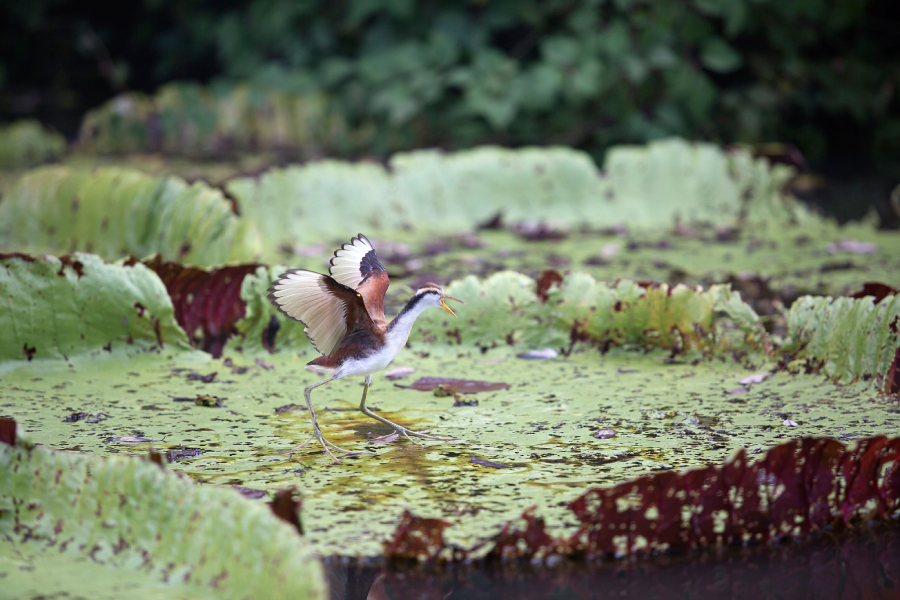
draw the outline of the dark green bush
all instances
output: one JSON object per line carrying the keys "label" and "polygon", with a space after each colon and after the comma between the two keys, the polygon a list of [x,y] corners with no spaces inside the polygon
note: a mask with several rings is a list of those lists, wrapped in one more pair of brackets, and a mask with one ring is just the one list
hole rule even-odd
{"label": "dark green bush", "polygon": [[[355,150],[376,154],[417,145],[463,146],[487,142],[510,144],[561,143],[598,151],[612,143],[637,142],[672,135],[726,142],[793,141],[812,157],[827,150],[827,144],[854,144],[887,156],[900,150],[900,112],[896,89],[900,83],[900,44],[887,19],[900,19],[900,9],[894,0],[431,0],[332,0],[169,3],[146,0],[133,25],[97,27],[100,37],[108,40],[115,63],[125,61],[132,85],[148,90],[174,78],[214,79],[220,83],[249,82],[257,89],[328,96],[330,112],[340,116],[364,147]],[[68,3],[36,0],[48,17]]]}

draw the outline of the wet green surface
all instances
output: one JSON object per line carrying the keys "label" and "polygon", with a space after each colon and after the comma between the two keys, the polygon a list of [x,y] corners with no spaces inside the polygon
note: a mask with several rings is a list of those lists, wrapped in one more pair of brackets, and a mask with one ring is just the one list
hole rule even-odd
{"label": "wet green surface", "polygon": [[[148,597],[161,597],[164,583],[174,596],[226,598],[321,598],[326,593],[321,568],[306,539],[298,536],[295,528],[274,516],[267,506],[247,500],[233,490],[197,484],[142,458],[53,451],[42,445],[33,445],[27,434],[14,445],[0,444],[0,578],[7,580],[2,587],[23,594],[110,596],[131,586],[149,591]],[[140,592],[128,596],[144,598]]]}
{"label": "wet green surface", "polygon": [[[720,461],[741,446],[755,453],[795,435],[833,436],[843,440],[878,434],[899,435],[900,423],[896,402],[836,387],[817,376],[778,374],[758,384],[740,385],[738,380],[765,369],[767,364],[748,369],[729,360],[695,364],[672,364],[655,354],[579,352],[566,359],[528,361],[497,352],[458,354],[446,348],[425,358],[405,350],[394,364],[417,369],[407,381],[426,376],[455,377],[508,382],[510,390],[477,394],[478,406],[453,408],[454,398],[398,388],[380,376],[374,380],[368,402],[386,417],[413,428],[461,438],[454,442],[425,442],[424,448],[402,441],[377,445],[372,439],[391,433],[390,429],[351,410],[358,405],[362,381],[344,379],[314,391],[313,399],[326,437],[350,450],[370,449],[376,455],[344,460],[335,466],[315,445],[298,451],[291,458],[281,452],[309,438],[311,428],[305,409],[276,414],[276,407],[302,402],[302,388],[318,379],[302,367],[312,356],[272,356],[270,370],[235,355],[234,365],[249,367],[244,374],[233,373],[221,362],[182,364],[141,357],[126,364],[100,363],[93,369],[19,370],[4,377],[5,399],[1,410],[14,417],[40,443],[62,449],[108,454],[146,454],[148,447],[170,450],[199,449],[202,453],[170,465],[195,479],[218,485],[236,485],[270,491],[295,483],[305,492],[303,519],[311,543],[323,555],[377,556],[403,509],[451,520],[448,540],[469,546],[497,532],[503,523],[534,504],[556,531],[575,525],[565,506],[588,487],[614,483],[657,469],[680,469]],[[194,398],[199,394],[220,397],[223,407],[206,407],[172,398]],[[211,384],[187,379],[190,372],[219,373]],[[472,456],[514,467],[499,470],[470,463]],[[75,411],[92,415],[75,423],[62,421]],[[616,433],[605,440],[593,435],[605,428]],[[140,443],[113,440],[126,437],[155,441]]]}
{"label": "wet green surface", "polygon": [[124,597],[146,600],[196,600],[215,599],[217,595],[200,589],[186,589],[181,586],[161,583],[143,573],[122,569],[112,569],[86,557],[61,554],[56,549],[36,544],[16,545],[0,541],[0,599],[7,600],[37,599],[46,600],[56,599],[77,600],[119,600]]}

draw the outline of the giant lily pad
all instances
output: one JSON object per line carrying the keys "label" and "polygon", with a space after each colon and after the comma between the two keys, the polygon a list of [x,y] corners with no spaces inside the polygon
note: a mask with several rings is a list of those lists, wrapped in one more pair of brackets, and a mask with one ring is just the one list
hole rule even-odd
{"label": "giant lily pad", "polygon": [[174,83],[163,86],[153,97],[138,93],[122,94],[87,114],[82,123],[79,139],[81,147],[86,150],[109,153],[158,151],[195,157],[222,156],[235,151],[289,151],[301,155],[319,153],[322,147],[340,145],[343,138],[359,134],[349,131],[342,116],[331,110],[327,98],[319,94],[302,94],[255,89],[245,85],[217,90],[191,83]]}
{"label": "giant lily pad", "polygon": [[83,358],[111,356],[123,357],[145,352],[164,352],[169,355],[183,352],[188,348],[186,335],[175,321],[170,297],[159,278],[143,265],[124,266],[108,264],[95,255],[78,253],[64,258],[45,256],[37,258],[21,255],[0,255],[0,294],[4,299],[0,313],[0,327],[4,332],[4,342],[0,347],[0,371],[14,368],[19,362],[58,360],[69,362]]}
{"label": "giant lily pad", "polygon": [[[263,506],[244,499],[236,492],[209,486],[199,486],[148,461],[125,457],[102,458],[55,451],[21,440],[16,446],[0,443],[0,565],[5,589],[45,594],[85,593],[98,598],[97,592],[126,593],[125,586],[138,587],[127,591],[129,597],[159,597],[163,594],[194,598],[324,598],[325,590],[321,568],[308,542]],[[57,578],[53,574],[61,568],[73,577]]]}
{"label": "giant lily pad", "polygon": [[10,251],[61,254],[82,250],[95,253],[112,260],[132,255],[143,257],[158,252],[166,259],[204,266],[254,259],[260,250],[259,234],[252,223],[235,215],[230,204],[219,191],[200,183],[189,185],[180,179],[168,177],[152,177],[135,170],[116,168],[100,168],[92,171],[55,166],[41,168],[24,175],[0,202],[0,249]]}
{"label": "giant lily pad", "polygon": [[0,126],[0,168],[21,167],[32,166],[57,157],[63,153],[66,147],[65,138],[60,134],[41,125],[37,120],[21,120],[8,125]]}
{"label": "giant lily pad", "polygon": [[[145,355],[131,359],[124,370],[117,360],[57,369],[24,367],[4,376],[5,412],[15,417],[36,441],[52,447],[104,455],[145,454],[150,446],[164,450],[197,449],[199,454],[178,459],[173,468],[204,482],[272,491],[293,483],[305,491],[304,520],[311,543],[324,555],[378,556],[404,510],[453,523],[445,532],[449,542],[471,547],[496,535],[505,523],[535,504],[553,536],[572,535],[575,525],[566,506],[590,487],[619,483],[655,470],[682,469],[720,462],[742,447],[753,455],[790,438],[812,435],[848,440],[881,434],[898,435],[896,401],[839,387],[817,375],[778,373],[740,394],[730,394],[744,377],[767,367],[758,363],[752,372],[731,360],[689,364],[671,363],[663,353],[577,351],[564,360],[524,361],[501,349],[487,352],[488,363],[479,351],[423,357],[408,349],[398,359],[424,376],[508,382],[510,389],[476,394],[478,406],[454,406],[454,399],[398,388],[384,378],[375,378],[367,402],[388,418],[410,427],[460,438],[453,442],[428,442],[422,447],[401,440],[386,444],[373,443],[392,430],[354,411],[361,395],[361,379],[340,380],[314,391],[313,400],[325,435],[340,446],[376,453],[335,464],[315,446],[282,453],[311,436],[301,389],[320,378],[302,368],[313,354],[280,353],[267,358],[268,369],[234,353],[206,364]],[[219,397],[221,406],[203,406],[193,401],[198,395]],[[189,372],[204,373],[220,373],[210,384],[188,377]],[[75,410],[101,418],[64,421]],[[300,405],[294,410],[276,410],[291,404]],[[512,466],[498,469],[482,463]]]}
{"label": "giant lily pad", "polygon": [[900,364],[900,295],[891,295],[876,303],[871,297],[858,298],[803,297],[792,306],[788,316],[788,334],[783,351],[788,354],[801,352],[811,365],[836,380],[847,384],[854,383],[883,390],[887,393],[898,393],[899,389],[895,377]]}
{"label": "giant lily pad", "polygon": [[316,241],[345,235],[348,229],[379,233],[411,228],[432,232],[445,232],[470,227],[500,212],[512,219],[546,220],[569,225],[666,227],[679,219],[687,222],[699,219],[733,225],[742,219],[765,220],[770,225],[795,221],[808,214],[782,188],[792,172],[784,166],[772,166],[740,149],[727,154],[714,146],[673,140],[651,144],[644,148],[622,148],[611,151],[601,172],[586,154],[564,148],[510,150],[491,146],[449,154],[427,151],[396,154],[390,161],[390,173],[378,164],[330,161],[272,170],[258,179],[237,178],[226,185],[230,193],[237,198],[244,214],[259,223],[266,236],[269,257],[281,245]]}
{"label": "giant lily pad", "polygon": [[[592,487],[635,480],[636,476],[720,464],[742,447],[753,457],[785,441],[811,436],[853,440],[898,433],[896,400],[877,391],[894,392],[897,336],[880,331],[895,302],[799,300],[788,312],[781,307],[806,292],[843,292],[866,281],[887,281],[897,265],[897,240],[863,223],[843,229],[807,213],[780,190],[787,173],[747,154],[669,141],[648,147],[618,149],[600,172],[583,155],[564,149],[509,151],[490,147],[454,154],[426,152],[395,156],[388,170],[378,165],[322,161],[233,181],[227,186],[241,212],[224,219],[265,233],[265,260],[321,270],[329,251],[323,240],[346,237],[349,225],[371,233],[394,282],[386,305],[395,311],[419,281],[437,280],[463,301],[457,320],[436,309],[423,315],[396,364],[415,369],[417,377],[503,382],[510,388],[454,398],[405,390],[376,377],[367,401],[374,410],[403,425],[459,439],[416,446],[357,412],[361,380],[340,380],[314,390],[313,400],[326,436],[341,446],[375,453],[334,464],[313,444],[284,454],[311,434],[301,390],[319,379],[303,367],[315,355],[298,324],[275,312],[264,293],[281,267],[246,265],[211,271],[156,267],[162,278],[139,264],[90,265],[108,270],[110,300],[95,328],[104,334],[79,348],[81,360],[9,361],[2,381],[5,407],[41,445],[104,456],[145,453],[151,447],[166,451],[176,469],[197,481],[270,493],[291,483],[305,491],[304,520],[311,543],[323,555],[380,556],[401,518],[411,532],[418,517],[446,521],[446,540],[470,548],[516,530],[506,524],[532,506],[546,524],[544,540],[572,539],[579,526],[566,506]],[[79,339],[80,300],[67,261],[36,267],[20,256],[14,270],[0,271],[3,285],[44,285],[58,295],[28,295],[27,309],[9,309],[9,326],[35,315],[77,315],[57,332],[29,324],[30,347],[61,337]],[[165,321],[178,341],[161,352],[130,352],[123,318],[136,308],[132,279],[157,294],[181,294],[174,304],[159,298],[150,314]],[[0,206],[39,234],[34,251],[53,249],[49,232],[58,215],[30,210],[23,198],[9,197]],[[33,184],[54,198],[74,199],[73,189],[94,185],[86,171],[60,169]],[[452,238],[503,208],[508,220],[531,219],[535,223]],[[188,349],[179,321],[197,344],[211,337],[233,329],[219,359]],[[218,236],[197,233],[197,251],[207,266],[226,262]],[[185,237],[164,238],[163,259],[177,260]],[[549,346],[561,357],[529,362],[515,356]],[[122,344],[123,356],[99,361],[107,337]],[[153,335],[139,327],[142,349],[153,350]],[[741,295],[771,282],[778,292]],[[97,206],[126,212],[118,201]],[[164,187],[177,179],[149,178]],[[103,242],[104,231],[87,228]],[[98,279],[83,290],[101,289]]]}

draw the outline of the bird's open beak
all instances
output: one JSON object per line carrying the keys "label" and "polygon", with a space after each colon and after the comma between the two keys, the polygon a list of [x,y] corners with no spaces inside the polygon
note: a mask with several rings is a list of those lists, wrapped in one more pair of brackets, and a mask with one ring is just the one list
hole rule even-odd
{"label": "bird's open beak", "polygon": [[444,303],[444,300],[453,300],[462,303],[464,302],[452,296],[441,296],[441,306],[448,311],[452,315],[456,318],[456,314]]}

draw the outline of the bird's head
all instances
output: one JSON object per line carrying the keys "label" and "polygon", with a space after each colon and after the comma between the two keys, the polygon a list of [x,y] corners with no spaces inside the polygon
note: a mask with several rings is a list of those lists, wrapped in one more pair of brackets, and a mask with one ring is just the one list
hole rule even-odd
{"label": "bird's head", "polygon": [[463,303],[462,301],[446,294],[441,287],[433,283],[425,283],[416,290],[416,296],[421,297],[421,301],[428,305],[437,307],[439,306],[450,312],[450,314],[456,317],[455,313],[445,304],[444,300],[453,300],[457,302]]}

